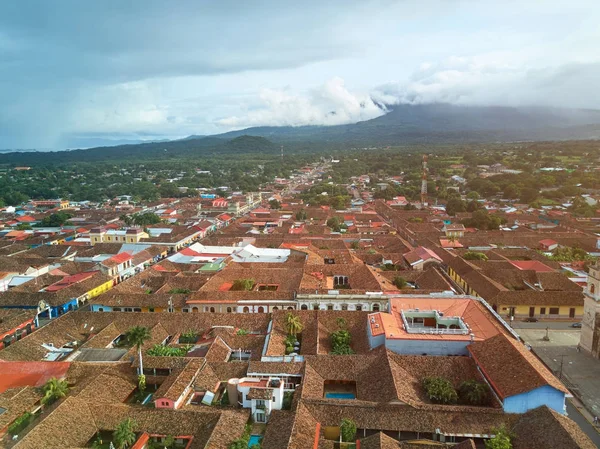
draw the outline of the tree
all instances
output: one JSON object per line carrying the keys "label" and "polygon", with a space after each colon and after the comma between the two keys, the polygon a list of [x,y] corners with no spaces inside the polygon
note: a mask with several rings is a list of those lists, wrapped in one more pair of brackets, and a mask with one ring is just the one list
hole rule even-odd
{"label": "tree", "polygon": [[59,399],[66,397],[69,389],[68,384],[66,380],[60,380],[55,378],[51,378],[46,382],[42,388],[44,395],[41,401],[42,405],[48,405]]}
{"label": "tree", "polygon": [[428,377],[423,380],[423,385],[427,395],[430,400],[435,403],[446,404],[453,404],[457,402],[458,398],[458,394],[449,380],[439,377]]}
{"label": "tree", "polygon": [[503,196],[509,199],[515,199],[519,197],[520,193],[519,189],[518,188],[515,184],[510,184],[504,188],[504,194]]}
{"label": "tree", "polygon": [[303,326],[300,320],[299,316],[293,314],[288,312],[286,316],[286,324],[285,322],[286,329],[289,335],[295,337],[302,332]]}
{"label": "tree", "polygon": [[307,215],[305,210],[303,209],[302,209],[296,213],[295,217],[297,221],[302,221],[307,219]]}
{"label": "tree", "polygon": [[455,216],[457,212],[465,212],[466,210],[466,206],[464,202],[459,198],[458,198],[452,197],[454,198],[449,199],[446,206],[446,210],[447,214],[451,216]]}
{"label": "tree", "polygon": [[28,223],[19,223],[16,227],[15,229],[18,230],[31,230],[32,228],[32,226]]}
{"label": "tree", "polygon": [[331,334],[331,340],[332,350],[331,354],[336,355],[347,355],[355,353],[351,348],[350,344],[351,342],[351,335],[349,331],[345,329],[339,329]]}
{"label": "tree", "polygon": [[357,424],[352,420],[347,418],[343,418],[340,427],[341,437],[343,442],[355,442],[356,440]]}
{"label": "tree", "polygon": [[521,189],[520,196],[520,202],[522,203],[529,204],[535,201],[538,197],[539,193],[538,189],[533,188],[529,187],[524,187],[526,188]]}
{"label": "tree", "polygon": [[483,207],[478,201],[472,200],[467,204],[466,211],[469,212],[473,212],[482,208]]}
{"label": "tree", "polygon": [[143,366],[142,351],[141,349],[144,343],[151,338],[150,330],[146,327],[136,326],[129,329],[126,334],[126,339],[129,344],[134,346],[137,348],[139,361],[139,369],[138,374],[143,374]]}
{"label": "tree", "polygon": [[469,404],[476,405],[480,405],[484,404],[487,400],[489,391],[487,385],[483,383],[473,380],[469,380],[461,383],[459,387],[459,394],[461,401]]}
{"label": "tree", "polygon": [[62,211],[60,212],[54,213],[48,216],[44,217],[40,223],[40,226],[49,227],[59,227],[64,225],[72,216],[71,214]]}
{"label": "tree", "polygon": [[511,449],[513,448],[511,440],[512,436],[508,430],[503,426],[493,430],[494,436],[492,439],[485,441],[485,445],[486,449]]}
{"label": "tree", "polygon": [[467,199],[472,200],[478,200],[480,197],[479,193],[475,191],[470,191],[466,196]]}
{"label": "tree", "polygon": [[278,200],[274,199],[273,199],[269,201],[269,206],[270,204],[271,209],[276,209],[276,210],[281,208],[281,204]]}
{"label": "tree", "polygon": [[407,282],[403,277],[399,276],[395,276],[392,282],[394,286],[395,286],[399,289],[403,289],[407,284]]}
{"label": "tree", "polygon": [[123,222],[127,227],[132,226],[133,222],[133,218],[126,214],[122,214],[121,216],[120,214],[119,220]]}
{"label": "tree", "polygon": [[118,424],[113,434],[113,438],[116,444],[116,449],[125,449],[134,444],[137,438],[135,433],[133,429],[136,424],[131,418],[126,418]]}
{"label": "tree", "polygon": [[233,284],[230,290],[233,291],[251,291],[253,288],[255,284],[255,280],[253,279],[236,279],[233,283]]}
{"label": "tree", "polygon": [[354,240],[353,242],[352,240],[351,246],[350,244],[351,249],[356,250],[360,249],[360,241],[358,240]]}

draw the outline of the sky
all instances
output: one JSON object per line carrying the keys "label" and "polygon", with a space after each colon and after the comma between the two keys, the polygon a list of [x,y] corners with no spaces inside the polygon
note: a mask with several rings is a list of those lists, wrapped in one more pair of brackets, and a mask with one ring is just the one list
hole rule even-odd
{"label": "sky", "polygon": [[145,0],[91,2],[78,0],[24,0],[0,2],[0,148],[59,149],[90,139],[142,140],[212,134],[261,125],[336,125],[375,118],[385,113],[384,104],[445,102],[478,105],[541,106],[600,109],[600,2],[596,0],[502,0],[457,1],[453,0],[343,0],[287,2],[283,1],[178,0],[174,2]]}

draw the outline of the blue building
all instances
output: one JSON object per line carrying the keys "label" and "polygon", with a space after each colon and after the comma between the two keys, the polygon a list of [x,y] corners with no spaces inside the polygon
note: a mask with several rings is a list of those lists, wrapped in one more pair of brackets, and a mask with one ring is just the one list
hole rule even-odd
{"label": "blue building", "polygon": [[468,350],[493,391],[503,405],[504,411],[508,413],[525,413],[538,407],[544,405],[561,414],[566,414],[565,401],[568,391],[560,381],[520,342],[504,335],[500,334],[492,338],[479,342],[475,342],[468,346]]}

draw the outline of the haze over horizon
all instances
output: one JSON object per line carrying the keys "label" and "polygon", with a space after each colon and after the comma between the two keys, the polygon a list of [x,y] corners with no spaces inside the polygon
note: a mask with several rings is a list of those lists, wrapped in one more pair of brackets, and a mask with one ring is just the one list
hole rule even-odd
{"label": "haze over horizon", "polygon": [[371,119],[386,113],[378,104],[445,102],[472,105],[535,106],[600,109],[600,27],[600,8],[595,0],[507,2],[481,1],[385,1],[305,2],[284,5],[279,2],[179,2],[137,1],[112,5],[71,1],[51,2],[33,0],[0,5],[0,148],[64,148],[77,139],[141,140],[183,137],[194,134],[214,134],[253,126],[274,125],[336,125]]}

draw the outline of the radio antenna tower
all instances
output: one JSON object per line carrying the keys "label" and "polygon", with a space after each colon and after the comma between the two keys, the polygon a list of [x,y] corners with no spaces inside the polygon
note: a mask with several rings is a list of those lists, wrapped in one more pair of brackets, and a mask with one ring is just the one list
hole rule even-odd
{"label": "radio antenna tower", "polygon": [[425,154],[423,155],[422,170],[421,195],[421,203],[423,207],[427,206],[428,205],[427,200],[427,175],[428,171],[427,166],[427,155]]}

